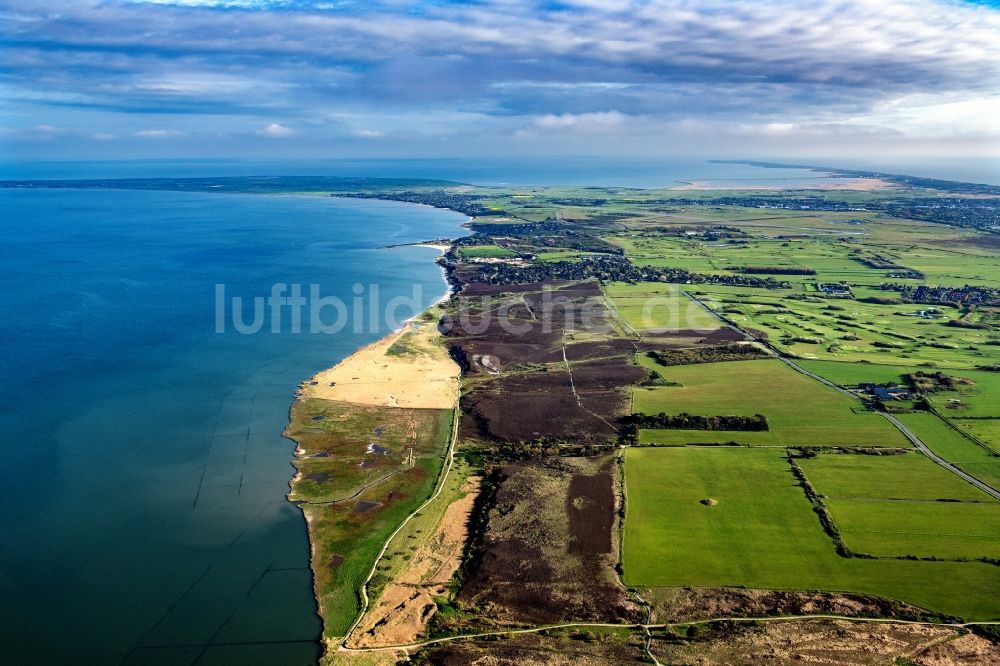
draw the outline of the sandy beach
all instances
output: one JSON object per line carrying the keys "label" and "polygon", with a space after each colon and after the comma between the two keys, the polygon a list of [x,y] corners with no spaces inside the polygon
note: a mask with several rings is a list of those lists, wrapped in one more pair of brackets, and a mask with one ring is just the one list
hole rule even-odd
{"label": "sandy beach", "polygon": [[370,406],[447,409],[454,407],[458,392],[459,368],[437,341],[436,321],[415,320],[408,323],[401,329],[369,345],[359,349],[332,368],[320,372],[303,384],[300,393],[303,398],[317,398]]}

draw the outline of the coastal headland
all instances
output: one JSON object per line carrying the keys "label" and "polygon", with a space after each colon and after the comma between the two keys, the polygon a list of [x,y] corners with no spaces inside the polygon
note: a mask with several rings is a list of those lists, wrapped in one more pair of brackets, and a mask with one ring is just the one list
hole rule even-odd
{"label": "coastal headland", "polygon": [[[405,325],[303,383],[292,409],[287,435],[298,443],[294,464],[297,470],[289,497],[303,509],[309,527],[316,594],[324,624],[328,649],[344,639],[368,604],[368,590],[377,560],[393,560],[393,555],[384,556],[390,536],[431,494],[449,467],[459,390],[458,379],[460,369],[441,344],[434,307]],[[474,494],[440,517],[440,530],[446,537],[447,562],[434,567],[431,590],[438,594],[458,565],[465,542],[464,531]],[[422,550],[416,561],[432,566]],[[415,610],[417,619],[428,614],[422,605]],[[406,603],[398,589],[389,593]],[[423,626],[418,623],[412,634],[416,637]],[[417,578],[429,572],[410,573]]]}

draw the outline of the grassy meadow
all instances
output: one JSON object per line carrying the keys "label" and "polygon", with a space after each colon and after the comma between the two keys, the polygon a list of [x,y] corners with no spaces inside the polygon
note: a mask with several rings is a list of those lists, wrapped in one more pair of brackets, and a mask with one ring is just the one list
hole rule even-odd
{"label": "grassy meadow", "polygon": [[825,502],[846,543],[852,551],[882,557],[914,557],[946,559],[970,558],[1000,558],[1000,502],[955,502],[830,499]]}
{"label": "grassy meadow", "polygon": [[845,499],[877,499],[922,501],[929,502],[944,500],[955,501],[990,502],[993,498],[935,463],[917,451],[903,454],[883,456],[822,454],[812,458],[800,458],[798,463],[817,492],[828,498]]}
{"label": "grassy meadow", "polygon": [[721,327],[720,321],[703,307],[684,294],[678,285],[643,283],[639,284],[612,283],[605,285],[605,292],[610,302],[621,318],[634,330],[640,333],[673,330],[688,330],[711,331]]}
{"label": "grassy meadow", "polygon": [[627,502],[623,549],[624,579],[627,585],[650,587],[689,586],[741,586],[770,589],[848,591],[878,595],[911,603],[930,610],[971,619],[1000,618],[1000,577],[995,566],[979,562],[939,562],[887,559],[846,558],[839,556],[791,470],[783,449],[708,447],[673,448],[630,448],[626,453],[625,471]]}
{"label": "grassy meadow", "polygon": [[453,410],[367,407],[311,398],[294,404],[288,433],[304,452],[294,462],[299,471],[289,498],[299,501],[309,522],[313,553],[314,584],[324,620],[324,634],[329,637],[343,636],[360,609],[359,590],[384,542],[402,520],[430,495],[440,475],[452,429]]}
{"label": "grassy meadow", "polygon": [[992,449],[965,436],[943,420],[932,414],[926,413],[901,414],[897,417],[918,436],[931,450],[971,475],[995,488],[1000,487],[1000,457]]}
{"label": "grassy meadow", "polygon": [[665,380],[680,385],[649,388],[635,388],[633,395],[633,411],[648,414],[685,412],[700,415],[752,415],[761,412],[767,419],[771,430],[764,432],[721,433],[701,431],[656,431],[656,435],[644,433],[644,443],[679,444],[712,441],[734,441],[747,444],[781,446],[877,446],[906,447],[910,444],[898,431],[878,415],[863,410],[859,403],[793,370],[777,359],[723,362],[693,365],[664,367],[640,354],[639,364],[656,372]]}
{"label": "grassy meadow", "polygon": [[463,246],[458,249],[458,253],[461,257],[466,259],[479,258],[507,258],[517,256],[517,253],[509,249],[495,245],[480,245],[476,246]]}

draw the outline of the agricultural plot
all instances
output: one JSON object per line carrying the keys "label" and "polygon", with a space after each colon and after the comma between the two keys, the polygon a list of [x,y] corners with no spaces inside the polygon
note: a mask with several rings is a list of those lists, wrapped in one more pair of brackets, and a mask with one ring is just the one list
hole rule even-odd
{"label": "agricultural plot", "polygon": [[704,431],[698,430],[663,429],[644,429],[639,429],[637,443],[643,446],[672,446],[734,444],[761,446],[774,446],[774,435],[768,431],[761,432],[745,431],[721,430]]}
{"label": "agricultural plot", "polygon": [[1000,457],[992,450],[964,436],[943,420],[932,414],[926,413],[901,414],[897,417],[919,437],[933,451],[969,474],[995,488],[1000,489]]}
{"label": "agricultural plot", "polygon": [[765,432],[722,433],[701,431],[661,431],[643,434],[647,443],[681,444],[714,441],[780,446],[861,446],[906,447],[910,444],[896,429],[876,414],[862,411],[855,401],[795,371],[776,359],[725,362],[695,365],[663,367],[640,354],[639,364],[656,372],[667,382],[680,385],[633,389],[633,412],[649,414],[678,414],[684,412],[703,416],[764,414],[771,428]]}
{"label": "agricultural plot", "polygon": [[721,327],[719,320],[699,304],[690,298],[676,285],[645,283],[637,284],[611,283],[605,286],[605,292],[620,317],[634,330],[640,333],[648,332],[687,331],[702,333],[713,331]]}
{"label": "agricultural plot", "polygon": [[1000,417],[992,418],[966,419],[959,419],[953,418],[949,421],[961,431],[971,436],[980,442],[984,444],[991,450],[995,452],[1000,452]]}
{"label": "agricultural plot", "polygon": [[954,286],[974,285],[995,286],[1000,282],[1000,259],[986,248],[958,244],[955,248],[900,247],[898,251],[900,258],[906,265],[924,273],[929,283]]}
{"label": "agricultural plot", "polygon": [[583,252],[575,250],[566,250],[552,249],[554,250],[537,252],[534,257],[539,261],[545,262],[558,261],[569,261],[576,260],[585,255],[593,255],[593,252]]}
{"label": "agricultural plot", "polygon": [[625,473],[627,500],[623,550],[624,583],[647,587],[693,586],[698,587],[737,586],[784,590],[824,590],[878,595],[908,602],[930,610],[963,617],[990,618],[1000,617],[1000,579],[994,566],[979,562],[958,562],[847,558],[839,556],[792,472],[783,450],[734,447],[681,447],[677,448],[633,448],[626,451]]}
{"label": "agricultural plot", "polygon": [[695,272],[708,273],[716,270],[707,252],[696,243],[679,238],[666,238],[662,236],[634,235],[608,237],[607,240],[623,248],[628,258],[637,265],[646,266],[681,268]]}
{"label": "agricultural plot", "polygon": [[991,502],[992,497],[915,451],[898,455],[878,456],[839,454],[821,454],[812,458],[799,458],[798,463],[817,492],[829,499],[886,499],[890,500]]}
{"label": "agricultural plot", "polygon": [[910,366],[844,362],[840,361],[824,361],[802,360],[796,362],[803,368],[839,385],[846,387],[853,387],[863,383],[883,384],[888,383],[902,383],[904,375],[927,369],[914,366]]}
{"label": "agricultural plot", "polygon": [[852,551],[880,557],[933,557],[942,559],[995,557],[1000,554],[1000,503],[917,452],[893,456],[825,455],[797,460],[812,486],[822,496],[846,544]]}
{"label": "agricultural plot", "polygon": [[[963,370],[949,373],[962,381],[957,383],[954,390],[937,392],[929,396],[930,401],[946,416],[960,418],[1000,417],[1000,372],[990,372],[978,370]],[[1000,352],[995,352],[994,355],[1000,356]]]}
{"label": "agricultural plot", "polygon": [[885,501],[881,500],[829,499],[825,502],[845,542],[852,551],[882,557],[911,557],[953,559],[1000,558],[1000,502],[984,502]]}

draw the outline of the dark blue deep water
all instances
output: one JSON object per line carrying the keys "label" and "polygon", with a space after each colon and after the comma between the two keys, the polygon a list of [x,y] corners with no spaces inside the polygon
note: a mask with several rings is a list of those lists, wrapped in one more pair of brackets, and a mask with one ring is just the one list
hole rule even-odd
{"label": "dark blue deep water", "polygon": [[366,297],[376,283],[383,303],[395,296],[411,297],[416,284],[422,307],[439,298],[445,288],[431,248],[377,249],[384,245],[460,235],[463,216],[446,211],[394,203],[310,197],[120,191],[0,190],[0,516],[0,663],[307,664],[317,659],[320,627],[312,597],[305,526],[300,511],[286,501],[293,444],[281,436],[296,384],[386,332],[390,322],[355,333],[354,322],[337,335],[289,332],[290,316],[254,335],[216,331],[215,285],[224,284],[228,296],[268,296],[274,283],[318,284],[323,296],[338,296],[352,306],[357,283]]}

